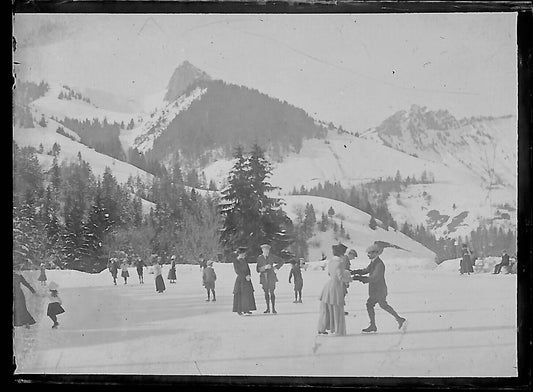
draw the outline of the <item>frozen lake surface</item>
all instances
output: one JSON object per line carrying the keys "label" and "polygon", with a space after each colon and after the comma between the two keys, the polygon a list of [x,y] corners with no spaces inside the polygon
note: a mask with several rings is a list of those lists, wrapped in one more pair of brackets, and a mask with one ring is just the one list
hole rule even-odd
{"label": "frozen lake surface", "polygon": [[[32,295],[24,288],[30,311],[38,322],[29,329],[17,328],[14,334],[14,345],[17,367],[15,373],[60,374],[245,375],[359,376],[402,377],[517,377],[517,330],[516,275],[493,275],[484,272],[462,277],[450,263],[431,269],[403,269],[390,266],[385,273],[390,294],[386,300],[408,321],[402,332],[391,316],[376,305],[377,334],[362,334],[361,329],[369,326],[366,310],[367,286],[355,281],[351,284],[347,298],[347,337],[317,336],[319,294],[328,277],[326,272],[317,269],[304,271],[303,304],[294,304],[293,285],[288,283],[289,266],[284,266],[278,274],[276,315],[264,314],[265,302],[254,263],[250,265],[258,310],[251,316],[240,316],[232,312],[232,293],[235,276],[232,265],[215,263],[217,302],[207,302],[199,266],[177,265],[177,284],[170,284],[166,278],[169,266],[163,266],[167,290],[161,294],[155,292],[154,275],[145,271],[145,285],[140,285],[134,268],[130,268],[130,278],[125,286],[120,276],[115,287],[108,271],[93,275],[72,271],[47,271],[48,281],[58,282],[66,313],[58,316],[60,325],[57,330],[51,329],[52,322],[46,315],[44,298]],[[33,285],[41,294],[46,290],[36,280],[39,271],[27,273]],[[368,263],[360,257],[352,263],[352,268],[362,268]]]}

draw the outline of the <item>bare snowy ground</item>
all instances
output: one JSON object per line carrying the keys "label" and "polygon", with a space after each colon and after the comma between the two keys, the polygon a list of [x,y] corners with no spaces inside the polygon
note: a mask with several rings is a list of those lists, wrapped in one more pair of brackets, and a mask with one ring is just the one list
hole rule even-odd
{"label": "bare snowy ground", "polygon": [[[516,300],[516,275],[493,275],[485,273],[461,276],[450,265],[432,270],[387,270],[390,304],[409,321],[404,331],[397,330],[396,320],[376,306],[378,333],[367,335],[360,331],[369,324],[365,307],[367,287],[355,281],[351,286],[347,298],[347,337],[317,336],[318,296],[328,274],[318,269],[304,271],[303,304],[293,304],[293,287],[288,282],[289,266],[284,266],[280,272],[277,293],[277,315],[263,315],[264,300],[254,265],[251,266],[258,310],[248,317],[232,313],[232,292],[235,275],[231,265],[214,264],[217,275],[217,302],[206,302],[199,268],[195,266],[178,266],[178,282],[170,285],[165,278],[167,289],[163,294],[156,294],[152,275],[146,272],[144,285],[139,284],[134,267],[129,270],[131,276],[127,285],[120,281],[115,287],[107,270],[95,276],[74,271],[48,271],[48,279],[58,283],[66,312],[59,316],[60,328],[52,331],[50,320],[46,317],[44,299],[27,293],[28,302],[38,323],[30,329],[16,328],[14,336],[17,373],[75,374],[262,375],[442,377],[450,376],[473,377],[511,377],[517,375]],[[367,263],[360,257],[351,267],[360,268]],[[44,292],[34,280],[35,287]]]}

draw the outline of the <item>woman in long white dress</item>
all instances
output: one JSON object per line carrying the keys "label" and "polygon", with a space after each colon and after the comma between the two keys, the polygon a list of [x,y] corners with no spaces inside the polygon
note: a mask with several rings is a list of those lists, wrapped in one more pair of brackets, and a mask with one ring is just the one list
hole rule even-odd
{"label": "woman in long white dress", "polygon": [[153,267],[155,278],[156,291],[159,293],[163,293],[165,290],[165,286],[164,281],[162,275],[162,264],[161,257],[158,257],[156,262]]}
{"label": "woman in long white dress", "polygon": [[325,285],[319,298],[320,302],[320,306],[318,326],[318,330],[319,334],[328,334],[327,331],[338,336],[346,335],[346,326],[344,308],[344,291],[345,283],[352,281],[351,272],[344,270],[344,261],[341,257],[344,253],[346,248],[343,244],[332,245],[333,256],[328,262],[327,269],[330,279]]}

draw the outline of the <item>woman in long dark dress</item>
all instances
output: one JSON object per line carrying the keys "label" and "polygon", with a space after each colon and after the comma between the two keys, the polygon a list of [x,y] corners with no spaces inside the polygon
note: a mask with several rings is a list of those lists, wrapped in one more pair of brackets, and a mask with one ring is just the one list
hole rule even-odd
{"label": "woman in long dark dress", "polygon": [[176,282],[176,259],[175,255],[172,255],[171,258],[171,266],[167,276],[167,278],[171,284]]}
{"label": "woman in long dark dress", "polygon": [[471,254],[466,245],[463,245],[462,250],[462,257],[460,263],[460,273],[462,276],[465,272],[469,275],[474,272],[472,263],[472,259]]}
{"label": "woman in long dark dress", "polygon": [[41,285],[45,287],[47,279],[46,272],[45,264],[41,262],[40,266],[40,274],[38,278],[38,281],[40,281]]}
{"label": "woman in long dark dress", "polygon": [[25,296],[21,286],[22,285],[26,286],[30,291],[31,293],[35,294],[36,293],[32,286],[30,285],[20,273],[13,271],[13,289],[14,307],[13,312],[14,322],[14,326],[24,326],[27,328],[36,323],[36,322],[27,309]]}
{"label": "woman in long dark dress", "polygon": [[246,314],[252,314],[251,311],[256,309],[253,286],[251,280],[251,272],[245,257],[246,253],[246,248],[240,246],[237,257],[233,262],[234,269],[237,275],[234,286],[233,295],[234,293],[233,302],[233,312],[237,312],[239,315]]}

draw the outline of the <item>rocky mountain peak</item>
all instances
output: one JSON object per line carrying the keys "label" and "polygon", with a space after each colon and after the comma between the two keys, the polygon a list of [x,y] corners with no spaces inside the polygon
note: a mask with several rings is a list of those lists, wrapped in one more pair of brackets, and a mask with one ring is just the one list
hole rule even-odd
{"label": "rocky mountain peak", "polygon": [[166,93],[164,98],[166,102],[170,102],[182,95],[191,84],[198,80],[211,80],[211,77],[206,73],[186,60],[176,68],[171,77],[168,84]]}

